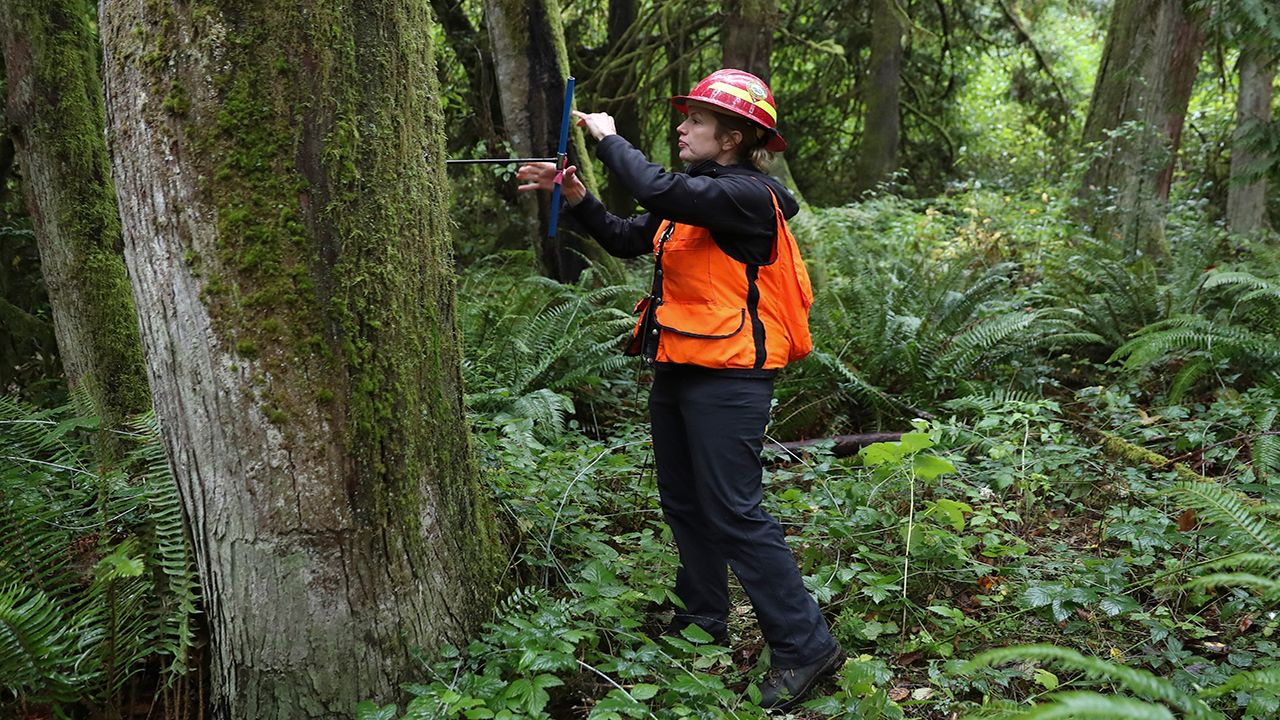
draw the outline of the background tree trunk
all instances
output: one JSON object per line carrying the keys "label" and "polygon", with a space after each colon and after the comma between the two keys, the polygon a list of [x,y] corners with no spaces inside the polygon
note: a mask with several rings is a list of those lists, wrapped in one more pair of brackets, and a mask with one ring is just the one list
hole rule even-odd
{"label": "background tree trunk", "polygon": [[395,700],[401,683],[421,675],[414,650],[463,641],[491,609],[500,564],[492,514],[478,485],[462,405],[439,108],[427,0],[382,0],[350,4],[313,0],[295,3],[148,3],[108,0],[101,5],[110,132],[128,264],[133,274],[155,404],[197,554],[211,632],[212,717],[251,720],[348,717],[359,699]]}
{"label": "background tree trunk", "polygon": [[[616,71],[600,79],[596,86],[602,89],[611,87],[618,97],[604,101],[602,109],[615,118],[618,133],[638,147],[644,146],[640,111],[635,93],[639,80],[636,67],[632,64],[615,64]],[[628,32],[632,31],[638,16],[638,3],[634,0],[610,0],[608,9],[607,46],[610,51],[617,52]],[[624,217],[631,215],[636,211],[636,203],[628,190],[619,183],[607,182],[602,193],[602,199],[611,211]]]}
{"label": "background tree trunk", "polygon": [[[664,48],[668,65],[670,69],[668,89],[670,96],[685,95],[691,88],[689,73],[689,60],[686,54],[691,43],[689,38],[680,32],[671,32],[664,35],[668,39]],[[679,157],[679,136],[676,130],[679,121],[669,122],[667,129],[667,141],[669,157],[668,168],[679,169],[683,167],[683,162]],[[668,114],[674,121],[679,114],[672,109]]]}
{"label": "background tree trunk", "polygon": [[[485,13],[492,44],[505,126],[514,152],[520,156],[552,157],[556,154],[562,118],[565,80],[570,73],[558,1],[553,0],[519,3],[508,0],[485,0]],[[575,281],[586,266],[581,255],[587,254],[594,262],[611,262],[595,243],[583,243],[580,237],[570,232],[561,232],[555,243],[548,240],[549,204],[544,194],[525,193],[521,197],[520,206],[528,219],[530,233],[543,274],[565,282]],[[580,179],[590,188],[596,188],[591,162],[581,131],[574,126],[571,134],[570,163],[578,166]]]}
{"label": "background tree trunk", "polygon": [[1231,231],[1239,233],[1255,233],[1269,228],[1266,203],[1268,181],[1265,174],[1257,175],[1256,166],[1268,160],[1250,141],[1250,131],[1271,122],[1271,108],[1276,70],[1275,60],[1255,44],[1247,44],[1242,50],[1239,61],[1239,82],[1237,106],[1237,126],[1233,138],[1227,204],[1227,221]]}
{"label": "background tree trunk", "polygon": [[778,20],[777,0],[723,0],[722,5],[722,54],[723,66],[744,70],[755,75],[768,83],[771,78],[771,60],[773,32]]}
{"label": "background tree trunk", "polygon": [[[97,65],[97,45],[90,29],[87,5],[79,0],[3,0],[0,4],[0,49],[3,53],[7,82],[6,118],[24,180],[23,186],[39,249],[41,267],[52,310],[56,338],[69,388],[82,390],[106,428],[116,428],[125,417],[148,410],[150,403],[137,320],[121,249],[121,230],[103,135],[105,117]],[[104,461],[117,456],[119,445],[104,433],[101,445]]]}
{"label": "background tree trunk", "polygon": [[1098,236],[1127,244],[1135,252],[1157,257],[1168,254],[1163,226],[1164,210],[1172,178],[1173,166],[1201,53],[1202,35],[1183,0],[1119,0],[1115,2],[1083,136],[1085,144],[1098,144],[1099,150],[1084,175],[1081,196],[1092,203],[1090,219]]}
{"label": "background tree trunk", "polygon": [[[725,0],[720,7],[723,17],[721,29],[722,47],[722,67],[744,70],[758,77],[767,84],[772,84],[771,58],[773,34],[779,22],[779,13],[776,0]],[[777,154],[768,172],[780,179],[797,200],[803,203],[804,199],[795,183],[784,155]],[[785,118],[785,106],[780,104],[780,122]],[[688,87],[679,93],[687,92]]]}
{"label": "background tree trunk", "polygon": [[860,195],[889,179],[897,168],[897,155],[901,127],[899,101],[903,56],[902,37],[904,29],[894,0],[872,0],[871,44],[867,81],[863,86],[865,114],[855,174],[855,194]]}
{"label": "background tree trunk", "polygon": [[461,0],[431,0],[431,6],[444,31],[443,35],[459,60],[467,69],[467,96],[473,107],[472,121],[465,130],[449,132],[449,139],[454,147],[470,147],[481,141],[489,148],[489,157],[496,156],[500,146],[501,133],[496,121],[501,117],[501,108],[497,87],[494,60],[485,29],[473,27]]}

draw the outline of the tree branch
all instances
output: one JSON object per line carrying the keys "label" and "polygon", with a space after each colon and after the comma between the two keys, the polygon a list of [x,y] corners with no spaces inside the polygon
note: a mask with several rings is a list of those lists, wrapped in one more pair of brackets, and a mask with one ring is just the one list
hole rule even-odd
{"label": "tree branch", "polygon": [[1007,0],[1001,0],[1000,5],[1004,14],[1011,24],[1019,38],[1019,41],[1029,46],[1036,60],[1037,64],[1049,79],[1064,109],[1072,108],[1060,81],[1053,71],[1047,59],[1022,22],[1016,11],[1012,8]]}

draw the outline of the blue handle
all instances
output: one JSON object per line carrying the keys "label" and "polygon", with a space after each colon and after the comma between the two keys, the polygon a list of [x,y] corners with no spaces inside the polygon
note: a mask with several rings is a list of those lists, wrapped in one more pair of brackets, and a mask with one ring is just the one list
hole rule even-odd
{"label": "blue handle", "polygon": [[[575,80],[574,76],[569,76],[566,81],[563,112],[556,160],[557,178],[567,165],[567,145],[570,126],[572,102]],[[553,188],[550,209],[550,220],[548,230],[548,238],[556,237],[558,226],[558,218],[560,206],[561,184],[558,179]]]}

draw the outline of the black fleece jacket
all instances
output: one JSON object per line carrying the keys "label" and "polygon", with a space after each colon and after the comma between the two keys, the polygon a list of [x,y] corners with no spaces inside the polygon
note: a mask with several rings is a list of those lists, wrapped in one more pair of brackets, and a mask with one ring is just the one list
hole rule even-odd
{"label": "black fleece jacket", "polygon": [[611,214],[598,199],[589,194],[579,204],[568,209],[568,214],[612,255],[623,258],[636,257],[653,252],[653,236],[664,220],[708,228],[717,244],[730,257],[747,264],[763,264],[769,262],[775,238],[774,210],[768,189],[772,189],[786,218],[794,216],[798,210],[797,201],[773,178],[744,165],[724,166],[712,161],[697,162],[685,172],[669,172],[653,163],[621,136],[613,135],[602,139],[597,146],[597,155],[610,172],[612,181],[621,183],[647,212],[626,219]]}

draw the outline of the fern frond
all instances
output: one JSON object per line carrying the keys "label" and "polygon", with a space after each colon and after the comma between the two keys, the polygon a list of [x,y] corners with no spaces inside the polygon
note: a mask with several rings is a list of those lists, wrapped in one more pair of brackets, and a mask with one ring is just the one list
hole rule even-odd
{"label": "fern frond", "polygon": [[[1261,478],[1273,473],[1280,473],[1280,435],[1261,434],[1252,442],[1252,455],[1254,471],[1257,476]],[[1280,413],[1280,408],[1273,407],[1266,410],[1259,419],[1258,424],[1259,433],[1270,433],[1275,426],[1275,422]]]}
{"label": "fern frond", "polygon": [[1145,698],[1164,702],[1177,708],[1190,720],[1218,720],[1221,716],[1210,708],[1201,700],[1184,692],[1167,679],[1155,675],[1147,671],[1084,655],[1074,650],[1051,645],[1029,645],[996,649],[982,653],[968,662],[965,666],[970,670],[992,665],[1028,660],[1048,663],[1085,673],[1093,678],[1107,681]]}
{"label": "fern frond", "polygon": [[1220,685],[1202,690],[1199,696],[1210,699],[1220,697],[1239,690],[1255,691],[1260,690],[1280,695],[1280,668],[1274,667],[1261,670],[1236,673]]}
{"label": "fern frond", "polygon": [[78,680],[73,674],[76,667],[73,649],[77,628],[65,626],[66,613],[45,592],[12,584],[0,589],[0,687],[19,695],[35,691],[37,695],[47,695],[59,699],[70,699],[69,694]]}
{"label": "fern frond", "polygon": [[[198,604],[197,581],[185,535],[181,510],[153,417],[142,417],[121,433],[130,437],[130,455],[122,465],[134,475],[118,470],[101,470],[91,463],[94,422],[76,418],[65,408],[36,412],[10,401],[0,401],[0,495],[6,502],[0,504],[0,587],[8,589],[4,602],[12,633],[15,613],[32,612],[39,598],[40,613],[54,613],[68,640],[46,643],[43,664],[28,665],[23,676],[0,667],[0,687],[11,678],[25,677],[22,688],[9,687],[31,702],[85,701],[104,704],[153,658],[169,677],[186,670],[185,658],[195,640],[189,624]],[[129,572],[113,572],[112,557],[129,568]]]}
{"label": "fern frond", "polygon": [[844,364],[840,359],[829,353],[816,350],[811,355],[812,361],[823,368],[835,378],[839,391],[851,397],[859,398],[878,403],[882,402],[892,405],[893,401],[884,390],[865,380],[861,375]]}
{"label": "fern frond", "polygon": [[1013,263],[1002,263],[990,268],[975,281],[971,281],[963,291],[950,290],[951,282],[942,282],[942,287],[946,289],[935,307],[936,320],[932,323],[939,333],[950,334],[969,322],[981,304],[991,299],[998,292],[1010,286],[1012,276],[1017,266]]}
{"label": "fern frond", "polygon": [[1268,524],[1266,520],[1246,506],[1244,495],[1214,483],[1192,482],[1181,482],[1170,488],[1169,492],[1197,510],[1204,517],[1223,526],[1229,532],[1238,533],[1246,538],[1238,549],[1259,548],[1280,557],[1280,530]]}
{"label": "fern frond", "polygon": [[1135,369],[1151,365],[1175,352],[1199,351],[1208,352],[1219,358],[1233,358],[1238,362],[1256,364],[1265,371],[1280,366],[1280,348],[1276,347],[1276,337],[1256,333],[1250,329],[1191,315],[1181,315],[1146,326],[1132,339],[1114,352],[1108,362],[1122,361],[1125,369]]}
{"label": "fern frond", "polygon": [[566,417],[574,412],[574,407],[571,399],[546,388],[541,388],[518,398],[511,405],[511,414],[533,421],[536,429],[543,425],[549,432],[549,437],[564,433]]}
{"label": "fern frond", "polygon": [[1168,402],[1174,404],[1179,403],[1188,391],[1202,378],[1214,368],[1215,363],[1207,357],[1192,357],[1180,368],[1171,381],[1167,396]]}
{"label": "fern frond", "polygon": [[[1200,564],[1199,568],[1205,571],[1234,570],[1274,575],[1280,575],[1280,556],[1268,553],[1250,552],[1242,552],[1230,554],[1209,562]],[[1260,507],[1258,514],[1262,515]]]}
{"label": "fern frond", "polygon": [[1013,342],[1024,335],[1039,319],[1038,314],[1013,311],[978,322],[951,339],[945,348],[944,354],[931,364],[927,371],[928,377],[937,378],[945,376],[958,377],[968,374],[980,359],[993,359],[992,355],[1001,356],[1006,355],[1016,347],[1022,347],[1022,342]]}
{"label": "fern frond", "polygon": [[1167,708],[1153,703],[1117,696],[1108,696],[1086,691],[1053,693],[1047,697],[1048,702],[1040,704],[1030,710],[1012,717],[1018,720],[1173,720],[1174,716]]}
{"label": "fern frond", "polygon": [[1243,290],[1241,301],[1249,300],[1264,297],[1276,301],[1280,301],[1280,286],[1246,272],[1236,271],[1216,271],[1209,274],[1202,286],[1206,290],[1221,288],[1228,288],[1232,290]]}
{"label": "fern frond", "polygon": [[[1251,573],[1236,572],[1234,573],[1213,573],[1197,577],[1184,583],[1182,587],[1203,589],[1207,588],[1230,587],[1250,588],[1256,591],[1261,598],[1268,599],[1280,597],[1280,581]],[[1272,558],[1273,563],[1280,562],[1280,558]]]}

